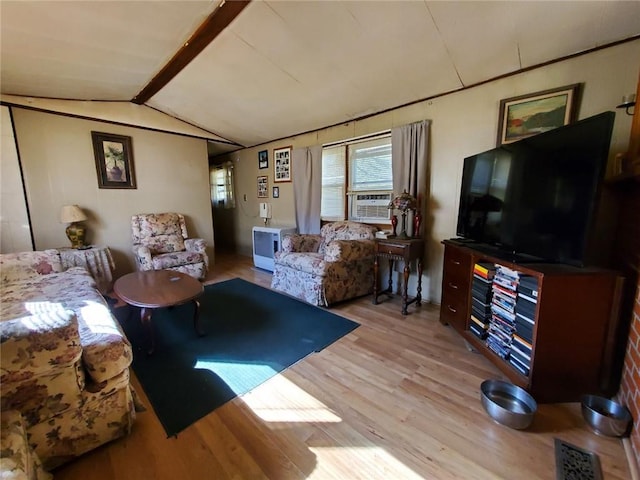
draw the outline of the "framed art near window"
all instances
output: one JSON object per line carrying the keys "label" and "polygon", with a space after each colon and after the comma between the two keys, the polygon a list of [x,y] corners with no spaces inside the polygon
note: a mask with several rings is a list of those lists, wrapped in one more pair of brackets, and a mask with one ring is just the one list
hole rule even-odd
{"label": "framed art near window", "polygon": [[258,161],[259,169],[264,169],[268,168],[268,150],[258,151]]}
{"label": "framed art near window", "polygon": [[274,182],[287,182],[291,181],[291,157],[292,147],[289,146],[276,149],[274,149]]}
{"label": "framed art near window", "polygon": [[133,158],[131,137],[91,131],[99,188],[120,189],[135,189],[136,185]]}
{"label": "framed art near window", "polygon": [[514,142],[574,122],[577,115],[577,106],[580,84],[574,84],[558,88],[501,100],[498,126],[497,146]]}
{"label": "framed art near window", "polygon": [[257,179],[257,197],[260,198],[268,198],[268,177],[266,176],[258,176]]}

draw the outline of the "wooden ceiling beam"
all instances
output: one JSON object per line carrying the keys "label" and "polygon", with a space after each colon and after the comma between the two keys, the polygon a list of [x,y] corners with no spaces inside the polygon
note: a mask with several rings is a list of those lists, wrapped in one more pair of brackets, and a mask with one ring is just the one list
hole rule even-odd
{"label": "wooden ceiling beam", "polygon": [[207,18],[171,59],[130,102],[141,105],[145,103],[167,84],[200,53],[231,23],[252,0],[223,0],[222,4],[214,11]]}

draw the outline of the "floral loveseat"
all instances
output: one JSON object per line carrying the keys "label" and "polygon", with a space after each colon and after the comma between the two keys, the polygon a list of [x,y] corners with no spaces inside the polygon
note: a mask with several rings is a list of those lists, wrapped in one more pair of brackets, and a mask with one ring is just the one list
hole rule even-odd
{"label": "floral loveseat", "polygon": [[[88,272],[80,267],[72,267],[63,272],[58,250],[39,251],[0,255],[0,340],[1,344],[0,399],[2,412],[13,411],[21,413],[29,445],[46,468],[50,469],[70,459],[129,432],[136,416],[129,376],[129,366],[132,360],[131,346]],[[3,458],[7,453],[3,444]]]}
{"label": "floral loveseat", "polygon": [[355,222],[344,221],[330,223],[323,226],[319,235],[303,234],[288,235],[283,238],[281,250],[275,253],[274,261],[275,265],[271,287],[317,306],[329,306],[337,302],[371,293],[373,288],[373,271],[375,252],[374,238],[377,230],[375,226]]}

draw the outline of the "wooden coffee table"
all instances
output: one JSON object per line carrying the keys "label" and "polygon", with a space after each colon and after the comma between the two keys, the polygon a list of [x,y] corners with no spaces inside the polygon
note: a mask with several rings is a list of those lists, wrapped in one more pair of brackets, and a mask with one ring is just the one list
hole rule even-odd
{"label": "wooden coffee table", "polygon": [[184,273],[168,270],[138,271],[125,275],[117,280],[113,287],[114,292],[129,305],[141,308],[141,322],[148,331],[149,341],[148,355],[155,351],[155,342],[153,328],[151,320],[154,309],[181,305],[193,301],[195,305],[195,311],[193,319],[196,332],[200,336],[204,335],[199,320],[200,303],[197,299],[204,291],[203,285],[196,279]]}

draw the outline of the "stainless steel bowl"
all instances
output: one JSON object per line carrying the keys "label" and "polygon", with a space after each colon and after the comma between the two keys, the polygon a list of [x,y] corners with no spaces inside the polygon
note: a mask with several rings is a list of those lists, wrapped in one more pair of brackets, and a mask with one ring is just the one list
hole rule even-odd
{"label": "stainless steel bowl", "polygon": [[595,395],[585,395],[582,399],[582,413],[583,417],[589,426],[595,433],[607,436],[618,437],[624,436],[629,433],[632,422],[632,415],[626,407],[606,398]]}
{"label": "stainless steel bowl", "polygon": [[481,385],[481,398],[482,404],[489,416],[499,423],[515,429],[525,429],[529,427],[533,421],[534,415],[537,410],[537,404],[533,397],[525,390],[518,386],[504,381],[496,380],[486,380]]}

